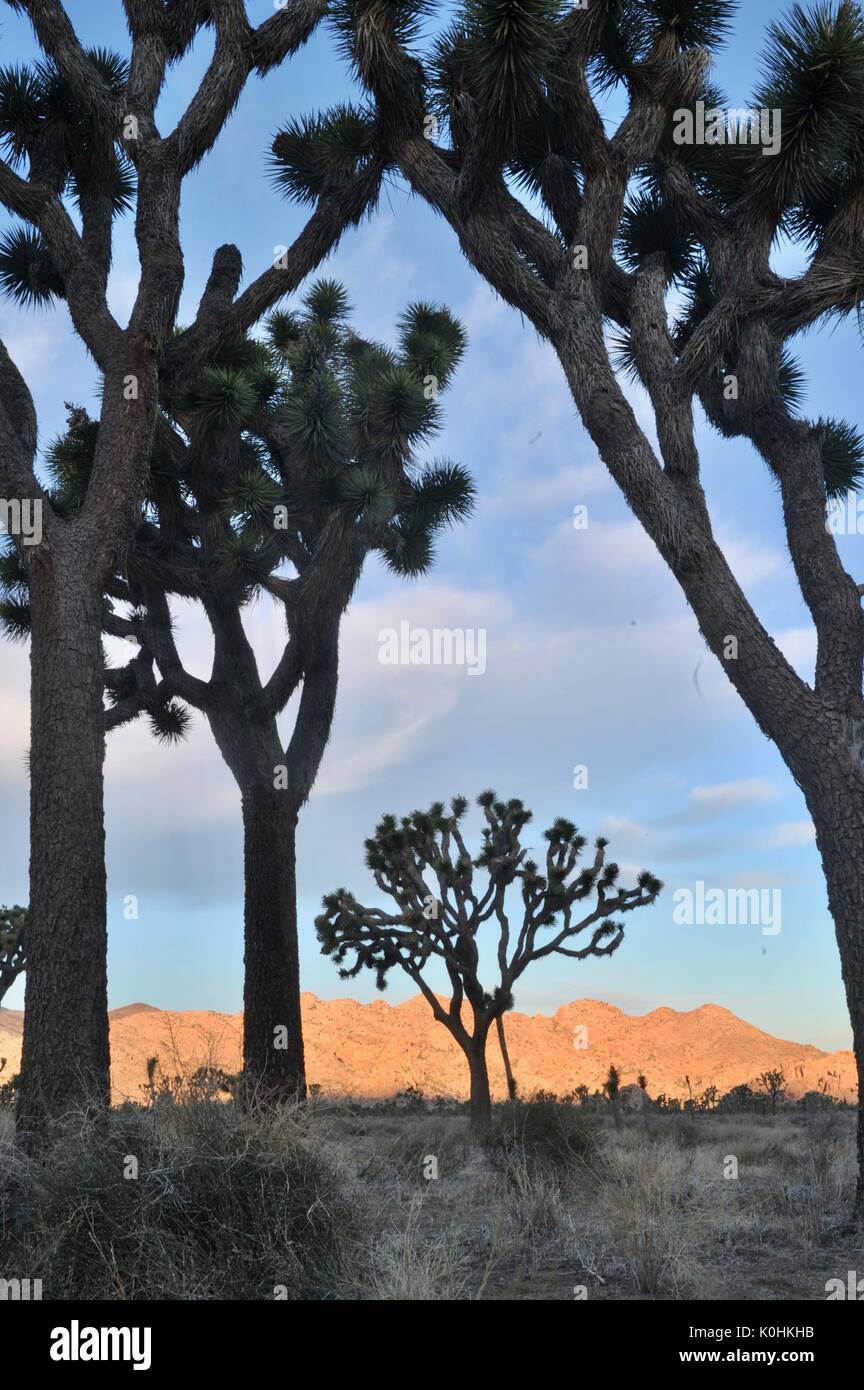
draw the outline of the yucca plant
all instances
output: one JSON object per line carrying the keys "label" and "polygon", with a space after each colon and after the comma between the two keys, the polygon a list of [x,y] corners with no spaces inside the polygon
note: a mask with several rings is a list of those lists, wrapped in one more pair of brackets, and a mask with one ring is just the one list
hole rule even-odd
{"label": "yucca plant", "polygon": [[[378,889],[394,901],[395,911],[365,906],[345,887],[326,895],[315,925],[322,952],[334,960],[342,978],[354,978],[366,968],[374,972],[378,988],[384,990],[390,970],[399,967],[423,994],[438,1022],[447,1029],[465,1055],[469,1067],[471,1125],[477,1139],[488,1133],[492,1107],[485,1047],[493,1024],[499,1027],[499,1040],[503,1040],[502,1016],[513,1007],[513,988],[532,963],[554,955],[571,960],[610,956],[621,945],[626,927],[616,916],[655,903],[663,885],[649,872],[641,872],[632,888],[620,887],[618,865],[606,859],[607,840],[596,839],[593,858],[579,866],[587,841],[569,819],[560,816],[544,833],[547,849],[542,865],[530,857],[522,836],[533,815],[520,799],[501,800],[489,789],[477,797],[484,819],[480,849],[473,857],[466,843],[463,824],[469,803],[463,795],[452,798],[448,812],[442,802],[407,816],[385,815],[365,844],[366,861]],[[441,1000],[429,975],[433,967],[447,977],[452,992],[449,1001]],[[497,980],[489,989],[482,982],[481,956],[497,959]],[[510,1099],[516,1098],[506,1050],[502,1045]],[[520,922],[511,924],[515,900],[521,901]],[[486,926],[493,938],[484,942]]]}
{"label": "yucca plant", "polygon": [[[366,341],[350,327],[348,297],[337,282],[319,279],[287,322],[283,312],[264,325],[262,338],[239,341],[164,400],[163,424],[133,546],[106,586],[103,630],[139,646],[131,662],[105,673],[110,729],[145,715],[158,739],[181,739],[193,709],[202,712],[241,792],[244,835],[245,902],[244,1067],[256,1085],[301,1094],[305,1085],[300,1011],[294,847],[298,816],[313,786],[330,734],[336,700],[340,622],[368,557],[377,554],[394,574],[414,578],[432,566],[436,537],[470,513],[475,489],[464,467],[444,460],[424,461],[420,450],[441,422],[440,401],[464,352],[464,330],[445,308],[425,303],[411,305],[400,320],[395,350]],[[54,506],[68,512],[86,493],[94,457],[95,423],[74,410],[67,434],[49,450]],[[186,672],[172,632],[171,599],[176,596],[197,600],[212,630],[215,657],[209,681]],[[254,598],[275,601],[285,616],[285,650],[272,673],[262,674],[243,625]],[[287,743],[278,720],[295,693],[300,697]],[[27,603],[23,579],[10,570],[8,603]],[[13,632],[18,613],[6,607],[0,617]]]}
{"label": "yucca plant", "polygon": [[[33,25],[32,61],[0,70],[0,293],[12,301],[13,313],[65,304],[75,333],[102,375],[103,389],[92,467],[82,488],[66,486],[80,476],[80,458],[55,460],[69,476],[49,497],[35,468],[38,429],[34,403],[24,377],[0,341],[0,496],[42,506],[42,543],[18,551],[28,585],[28,601],[13,593],[2,610],[13,635],[31,640],[30,919],[24,1051],[19,1127],[37,1136],[48,1120],[94,1097],[109,1099],[103,780],[104,736],[102,629],[104,582],[116,558],[130,547],[141,497],[163,437],[159,392],[177,393],[206,366],[228,368],[220,354],[304,281],[377,199],[383,169],[375,152],[349,157],[357,138],[352,120],[325,142],[332,157],[348,162],[311,229],[303,228],[279,265],[266,264],[240,295],[241,257],[235,247],[220,246],[195,319],[181,335],[176,321],[185,272],[179,213],[183,182],[212,149],[250,79],[280,67],[314,31],[323,9],[304,0],[283,0],[254,26],[240,4],[212,5],[196,0],[114,0],[130,36],[122,54],[82,45],[62,4],[49,0],[8,0]],[[139,279],[128,324],[120,326],[107,299],[116,218],[134,207]],[[209,27],[216,31],[216,53],[172,130],[155,113],[174,66]],[[245,404],[231,382],[202,382],[200,403],[216,429]],[[180,712],[156,701],[154,717],[168,738],[181,730]],[[163,470],[158,495],[170,493],[172,479]],[[269,390],[261,377],[250,388],[263,399]],[[27,336],[22,323],[15,323],[16,340]]]}
{"label": "yucca plant", "polygon": [[[415,32],[402,37],[414,6],[365,0],[334,0],[329,14],[362,85],[363,159],[378,155],[451,226],[473,268],[549,342],[561,362],[575,407],[614,479],[676,578],[707,642],[767,737],[775,743],[805,795],[816,829],[840,952],[859,1071],[864,1076],[864,934],[858,866],[864,856],[863,576],[847,573],[825,514],[830,500],[860,486],[864,457],[860,425],[831,418],[809,418],[792,339],[813,327],[863,310],[864,295],[864,13],[856,0],[816,0],[771,18],[760,77],[744,109],[717,88],[710,62],[735,21],[734,0],[595,0],[576,6],[545,0],[462,0],[455,10],[433,5],[436,36],[424,49]],[[793,671],[743,592],[712,530],[694,427],[694,401],[723,437],[750,440],[776,483],[794,574],[817,631],[818,655],[812,687]],[[294,197],[312,137],[298,127],[294,146],[274,149],[283,188]],[[640,380],[654,409],[659,450],[640,426],[624,394],[621,371]],[[800,275],[780,277],[770,261],[777,237],[786,236],[807,258]],[[860,1107],[857,1221],[864,1221],[864,1106]],[[628,108],[620,124],[604,120],[606,93],[613,89]],[[314,151],[327,147],[327,113],[315,125]]]}

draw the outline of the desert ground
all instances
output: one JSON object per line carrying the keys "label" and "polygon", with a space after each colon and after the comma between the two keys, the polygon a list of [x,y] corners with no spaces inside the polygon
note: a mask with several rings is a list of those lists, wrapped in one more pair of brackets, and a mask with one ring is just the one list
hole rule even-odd
{"label": "desert ground", "polygon": [[[70,1115],[49,1154],[36,1166],[12,1149],[12,1113],[0,1111],[0,1265],[42,1281],[45,1299],[301,1299],[397,1301],[498,1300],[822,1300],[864,1262],[861,1241],[844,1226],[854,1190],[854,1108],[794,1105],[766,1114],[662,1113],[649,1104],[623,1113],[617,1128],[608,1107],[544,1100],[497,1105],[488,1143],[472,1144],[465,1106],[411,1094],[386,1102],[314,1099],[304,1107],[248,1110],[180,1086],[148,1105],[126,1104],[96,1123]],[[28,1210],[27,1231],[15,1213]]]}

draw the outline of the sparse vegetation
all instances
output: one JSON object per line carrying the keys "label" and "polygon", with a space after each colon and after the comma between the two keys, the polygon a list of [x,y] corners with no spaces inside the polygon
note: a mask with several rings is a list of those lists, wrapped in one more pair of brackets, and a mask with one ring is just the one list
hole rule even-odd
{"label": "sparse vegetation", "polygon": [[[857,1247],[839,1225],[855,1186],[854,1110],[814,1115],[803,1104],[770,1114],[667,1114],[652,1107],[650,1127],[615,1128],[608,1103],[589,1109],[549,1099],[495,1105],[488,1145],[473,1145],[465,1106],[354,1102],[319,1097],[314,1105],[244,1108],[230,1100],[222,1104],[186,1094],[166,1104],[123,1107],[93,1121],[69,1116],[45,1152],[30,1160],[12,1146],[11,1115],[0,1111],[0,1264],[42,1279],[47,1299],[349,1299],[365,1301],[715,1299],[825,1299],[825,1282],[856,1266]],[[729,1177],[729,1155],[737,1159],[737,1177]]]}
{"label": "sparse vegetation", "polygon": [[310,1136],[300,1109],[257,1106],[253,1112],[199,1098],[150,1108],[127,1105],[94,1120],[72,1115],[55,1126],[44,1150],[30,1160],[10,1143],[5,1148],[0,1179],[0,1267],[29,1269],[52,1299],[185,1300],[319,1299],[337,1296],[345,1275],[346,1251],[359,1237],[353,1209],[333,1167]]}

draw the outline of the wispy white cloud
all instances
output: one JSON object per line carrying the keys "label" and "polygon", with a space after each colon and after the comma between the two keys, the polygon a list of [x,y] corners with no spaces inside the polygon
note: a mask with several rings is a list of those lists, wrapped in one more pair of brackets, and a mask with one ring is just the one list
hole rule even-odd
{"label": "wispy white cloud", "polygon": [[778,795],[777,789],[765,778],[751,778],[734,782],[694,788],[688,799],[686,811],[682,813],[682,817],[704,820],[727,815],[746,807],[760,804],[773,799]]}
{"label": "wispy white cloud", "polygon": [[766,842],[766,848],[785,848],[806,846],[815,843],[815,828],[811,820],[798,820],[781,823],[775,826],[768,835]]}

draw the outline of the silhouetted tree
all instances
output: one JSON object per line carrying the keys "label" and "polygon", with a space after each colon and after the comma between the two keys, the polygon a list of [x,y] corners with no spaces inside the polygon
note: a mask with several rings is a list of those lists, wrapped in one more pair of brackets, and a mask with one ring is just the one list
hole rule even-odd
{"label": "silhouetted tree", "polygon": [[[465,797],[453,798],[449,815],[441,802],[405,817],[385,816],[366,843],[366,861],[381,892],[396,901],[396,912],[363,906],[346,888],[327,895],[315,924],[322,951],[339,965],[342,978],[355,978],[365,967],[374,971],[381,990],[392,967],[399,966],[423,993],[435,1016],[464,1052],[469,1066],[472,1128],[479,1137],[488,1129],[491,1105],[485,1046],[491,1024],[513,1006],[513,987],[530,964],[554,954],[575,960],[611,955],[623,941],[624,924],[611,917],[653,903],[663,886],[650,872],[641,873],[633,889],[617,888],[618,865],[606,861],[606,840],[597,839],[592,863],[577,867],[586,842],[571,821],[559,817],[545,833],[547,848],[542,869],[529,855],[520,837],[533,815],[519,799],[501,802],[491,790],[477,798],[485,819],[480,853],[472,859],[460,826],[469,805]],[[490,922],[496,935],[497,981],[489,990],[481,983],[480,932]],[[444,967],[452,991],[448,1005],[439,1001],[426,974],[433,963]],[[521,901],[521,921],[512,927],[507,890]],[[578,906],[593,896],[594,906],[579,917]],[[489,880],[483,890],[474,881],[478,870]],[[466,1001],[471,1014],[466,1024],[462,1014]]]}
{"label": "silhouetted tree", "polygon": [[786,1086],[786,1079],[783,1068],[764,1071],[758,1078],[759,1084],[770,1099],[770,1106],[772,1115],[776,1110],[777,1100],[785,1094]]}
{"label": "silhouetted tree", "polygon": [[[102,399],[92,472],[86,494],[72,514],[58,513],[36,475],[37,418],[29,388],[5,347],[0,343],[0,496],[41,507],[41,542],[28,546],[16,535],[31,592],[30,925],[19,1128],[35,1133],[45,1118],[94,1096],[107,1105],[109,1094],[103,786],[104,737],[102,627],[104,580],[132,541],[156,437],[163,434],[159,390],[177,387],[224,343],[236,339],[305,278],[377,199],[383,167],[377,155],[329,186],[294,244],[239,294],[240,256],[233,247],[218,252],[195,319],[182,335],[174,335],[185,270],[178,216],[183,182],[211,150],[252,74],[267,75],[306,41],[324,11],[317,0],[286,0],[257,27],[250,24],[243,0],[123,0],[131,44],[128,57],[82,46],[60,0],[10,0],[32,22],[40,56],[30,67],[0,69],[0,205],[19,221],[0,243],[0,287],[22,307],[65,300],[74,329],[102,375]],[[206,28],[214,30],[214,52],[192,100],[172,131],[162,135],[155,116],[167,74]],[[140,279],[127,326],[117,323],[107,300],[114,217],[133,205]]]}
{"label": "silhouetted tree", "polygon": [[[440,393],[447,387],[464,350],[464,331],[446,310],[431,304],[411,304],[400,321],[398,351],[367,342],[349,327],[346,291],[334,281],[320,280],[305,295],[302,312],[273,314],[264,339],[239,338],[183,387],[163,394],[163,421],[133,547],[107,583],[103,630],[137,644],[138,652],[125,666],[106,670],[110,729],[147,714],[158,738],[182,737],[191,706],[203,713],[241,794],[244,840],[245,919],[244,1068],[248,1078],[291,1095],[305,1092],[297,932],[295,841],[297,818],[314,784],[331,731],[337,691],[340,622],[369,556],[377,553],[395,574],[416,578],[432,566],[438,533],[470,512],[475,491],[464,469],[445,460],[422,463],[421,448],[441,425]],[[49,455],[57,506],[74,509],[89,486],[98,426],[79,409]],[[173,633],[170,600],[177,596],[198,601],[213,633],[213,668],[206,681],[185,670]],[[284,616],[286,645],[272,672],[263,677],[244,622],[260,595],[273,598]],[[299,693],[289,738],[279,728],[285,707]],[[26,576],[17,574],[19,609],[26,606]]]}
{"label": "silhouetted tree", "polygon": [[717,1087],[713,1085],[706,1088],[699,1099],[699,1108],[708,1112],[717,1108],[719,1097],[719,1091]]}
{"label": "silhouetted tree", "polygon": [[610,1064],[607,1078],[603,1086],[603,1090],[610,1104],[616,1129],[620,1131],[623,1127],[623,1120],[621,1115],[619,1095],[620,1091],[620,1074],[615,1064]]}

